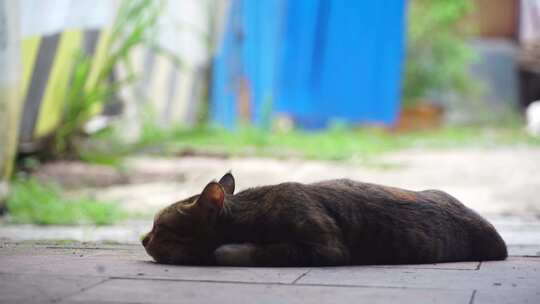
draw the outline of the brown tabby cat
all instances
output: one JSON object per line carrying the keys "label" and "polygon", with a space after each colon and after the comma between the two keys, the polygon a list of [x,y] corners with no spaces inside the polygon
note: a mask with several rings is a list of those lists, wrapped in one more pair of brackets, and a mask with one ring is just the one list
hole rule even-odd
{"label": "brown tabby cat", "polygon": [[235,184],[232,174],[228,173],[219,182],[210,182],[200,194],[175,203],[158,213],[151,231],[144,238],[142,243],[146,250],[158,263],[181,264],[248,266],[315,266],[361,264],[394,264],[433,263],[459,261],[502,260],[507,257],[506,244],[491,224],[451,196],[439,190],[412,191],[343,179],[326,181],[312,184],[288,183],[252,188],[233,195]]}

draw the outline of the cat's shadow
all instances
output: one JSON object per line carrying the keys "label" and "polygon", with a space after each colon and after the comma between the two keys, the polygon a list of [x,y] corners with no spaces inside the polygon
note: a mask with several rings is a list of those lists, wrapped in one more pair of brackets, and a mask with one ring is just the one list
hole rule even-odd
{"label": "cat's shadow", "polygon": [[186,268],[188,267],[205,268],[249,268],[247,267],[229,267],[213,265],[191,265],[171,264],[164,264],[156,262],[152,260],[137,260],[136,263],[143,265],[148,265],[164,267]]}
{"label": "cat's shadow", "polygon": [[[136,263],[140,265],[146,265],[156,267],[162,267],[165,269],[170,268],[174,268],[178,269],[183,268],[193,268],[216,269],[231,269],[229,270],[238,269],[303,269],[314,268],[312,267],[297,267],[293,266],[289,267],[269,267],[247,266],[230,266],[208,265],[193,265],[171,264],[163,264],[156,262],[152,260],[137,260]],[[326,266],[322,267],[314,267],[317,268],[336,268],[351,267],[349,266]],[[350,265],[353,266],[363,266],[361,265]]]}

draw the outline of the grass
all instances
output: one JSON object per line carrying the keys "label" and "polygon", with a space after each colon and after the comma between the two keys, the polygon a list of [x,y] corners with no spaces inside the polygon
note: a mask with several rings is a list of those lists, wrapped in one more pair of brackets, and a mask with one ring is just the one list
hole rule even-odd
{"label": "grass", "polygon": [[79,146],[79,156],[82,161],[89,163],[109,166],[119,169],[123,169],[123,158],[133,152],[133,148],[122,140],[115,134],[115,130],[112,128],[106,128],[94,134],[90,137],[86,139],[84,145]]}
{"label": "grass", "polygon": [[495,126],[487,125],[450,126],[434,130],[405,133],[394,133],[382,129],[372,128],[356,128],[336,127],[320,132],[310,132],[295,130],[284,133],[269,132],[251,127],[243,127],[233,132],[219,128],[208,128],[190,129],[175,128],[168,130],[161,130],[157,128],[146,127],[139,142],[131,148],[135,151],[155,152],[171,155],[176,155],[187,150],[193,150],[199,152],[241,156],[250,155],[277,157],[288,157],[292,156],[301,158],[331,160],[339,160],[355,158],[370,158],[380,154],[405,149],[421,148],[426,149],[438,149],[468,147],[490,148],[504,146],[529,145],[540,146],[540,138],[536,138],[526,134],[521,125],[516,123]]}
{"label": "grass", "polygon": [[478,148],[492,148],[524,145],[529,146],[540,146],[540,138],[528,135],[524,129],[524,122],[516,115],[506,115],[497,120],[493,119],[473,124],[451,125],[437,129],[397,133],[381,128],[367,127],[355,128],[340,123],[322,131],[310,131],[294,130],[278,132],[251,126],[242,126],[234,130],[205,126],[190,129],[179,127],[164,128],[157,126],[154,119],[149,118],[143,121],[142,131],[138,141],[133,144],[124,143],[120,133],[113,129],[108,129],[95,135],[90,139],[86,149],[81,151],[83,160],[96,163],[120,166],[124,157],[135,154],[150,154],[164,156],[176,156],[190,154],[197,154],[223,156],[262,156],[280,158],[288,158],[292,157],[325,160],[339,160],[358,159],[366,163],[373,163],[380,154],[407,149],[440,149],[473,147]]}
{"label": "grass", "polygon": [[[149,123],[144,127],[140,140],[134,144],[125,144],[114,130],[106,130],[89,139],[90,143],[81,156],[87,161],[116,166],[122,169],[122,159],[126,156],[138,153],[174,156],[193,150],[195,154],[200,153],[239,156],[293,157],[326,160],[359,159],[365,166],[374,166],[380,169],[390,169],[394,165],[382,163],[377,157],[382,154],[407,149],[440,149],[469,147],[486,148],[495,148],[503,146],[540,146],[540,139],[527,135],[520,123],[502,124],[498,126],[488,125],[452,126],[435,130],[404,133],[393,133],[382,129],[372,128],[348,128],[344,126],[337,126],[321,132],[310,132],[295,130],[287,132],[271,132],[251,127],[243,127],[233,131],[217,128],[206,127],[193,129],[173,128],[166,130],[155,127]],[[120,210],[118,206],[112,203],[100,202],[88,197],[71,198],[66,196],[58,186],[41,184],[31,179],[17,179],[12,184],[12,191],[7,202],[8,210],[13,221],[19,223],[33,223],[45,225],[56,224],[70,225],[79,224],[95,224],[100,225],[111,224],[128,215]]]}
{"label": "grass", "polygon": [[69,225],[86,224],[105,225],[112,224],[123,217],[123,213],[116,204],[108,202],[103,202],[87,197],[70,198],[65,195],[60,188],[54,185],[48,185],[42,184],[33,179],[18,179],[13,182],[11,186],[11,191],[7,201],[7,207],[12,221],[16,223],[31,223],[43,225]]}

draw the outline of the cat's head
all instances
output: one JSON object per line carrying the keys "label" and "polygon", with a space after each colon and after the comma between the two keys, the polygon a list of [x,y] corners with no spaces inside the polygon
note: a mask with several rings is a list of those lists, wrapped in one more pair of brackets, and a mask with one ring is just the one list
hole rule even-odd
{"label": "cat's head", "polygon": [[148,253],[157,263],[178,264],[205,264],[212,260],[212,253],[217,245],[215,239],[214,222],[224,206],[226,196],[233,194],[235,186],[234,177],[228,172],[217,182],[209,182],[201,193],[175,203],[165,208],[156,214],[152,230],[143,238],[142,243]]}

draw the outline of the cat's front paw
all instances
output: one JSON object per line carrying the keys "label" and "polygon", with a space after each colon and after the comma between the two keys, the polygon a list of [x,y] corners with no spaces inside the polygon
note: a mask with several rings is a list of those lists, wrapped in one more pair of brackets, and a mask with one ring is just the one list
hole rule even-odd
{"label": "cat's front paw", "polygon": [[254,244],[245,243],[243,244],[229,244],[223,245],[217,248],[214,252],[215,259],[218,265],[227,266],[254,266],[253,255],[255,251],[256,247]]}

